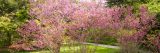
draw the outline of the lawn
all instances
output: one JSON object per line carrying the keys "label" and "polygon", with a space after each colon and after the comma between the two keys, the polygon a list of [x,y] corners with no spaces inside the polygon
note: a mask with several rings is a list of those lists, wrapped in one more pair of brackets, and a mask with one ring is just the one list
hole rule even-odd
{"label": "lawn", "polygon": [[[67,45],[63,45],[63,47],[61,47],[61,51],[59,52],[64,53],[83,53],[79,51],[81,50],[85,50],[90,51],[86,53],[93,53],[94,50],[95,52],[96,53],[118,53],[119,49],[108,48],[99,46],[87,45],[83,46],[85,45],[81,46],[83,45],[70,45],[72,46]],[[40,50],[42,51],[38,51],[26,52],[15,52],[18,53],[52,53],[48,50]],[[86,47],[82,49],[79,49],[83,47]],[[97,49],[94,49],[95,48]]]}

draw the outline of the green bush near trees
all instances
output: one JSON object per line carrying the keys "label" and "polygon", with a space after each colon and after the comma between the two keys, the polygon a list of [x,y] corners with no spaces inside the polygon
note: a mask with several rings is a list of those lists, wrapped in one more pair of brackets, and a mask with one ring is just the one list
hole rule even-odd
{"label": "green bush near trees", "polygon": [[19,38],[19,36],[17,32],[16,31],[17,28],[26,21],[27,21],[28,18],[29,20],[28,9],[27,4],[27,0],[0,0],[0,39],[1,37],[0,42],[0,47],[5,47],[11,45],[14,41],[15,40]]}

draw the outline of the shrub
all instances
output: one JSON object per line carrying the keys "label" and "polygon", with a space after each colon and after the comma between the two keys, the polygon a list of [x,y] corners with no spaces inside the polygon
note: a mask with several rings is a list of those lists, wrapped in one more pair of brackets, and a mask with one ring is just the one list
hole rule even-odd
{"label": "shrub", "polygon": [[1,45],[0,43],[1,46],[0,47],[7,47],[11,45],[13,43],[14,43],[15,40],[16,42],[19,37],[18,32],[17,34],[16,29],[28,19],[29,19],[28,16],[29,18],[27,11],[28,7],[27,9],[27,0],[20,1],[12,0],[0,0],[0,34],[1,40],[0,38],[1,42],[0,41]]}

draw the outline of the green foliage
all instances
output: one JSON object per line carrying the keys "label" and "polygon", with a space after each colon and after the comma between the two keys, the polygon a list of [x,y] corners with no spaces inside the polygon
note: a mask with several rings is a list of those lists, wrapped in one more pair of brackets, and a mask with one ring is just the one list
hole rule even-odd
{"label": "green foliage", "polygon": [[139,6],[140,8],[142,4],[148,4],[146,3],[150,2],[150,0],[106,0],[109,2],[106,2],[107,7],[112,7],[117,6],[122,7],[126,6],[125,7],[131,6],[133,9],[133,13],[134,13],[138,14]]}
{"label": "green foliage", "polygon": [[86,41],[93,43],[103,44],[110,45],[117,45],[117,43],[118,43],[116,38],[115,37],[108,34],[109,35],[107,35],[105,30],[98,29],[94,29],[92,28],[88,30],[89,36],[87,39],[89,39]]}
{"label": "green foliage", "polygon": [[149,2],[145,5],[147,5],[149,10],[152,12],[160,12],[160,0],[153,0]]}
{"label": "green foliage", "polygon": [[138,8],[140,7],[138,6],[144,5],[142,4],[146,5],[151,12],[156,12],[156,13],[160,12],[160,8],[159,10],[160,6],[160,0],[108,0],[107,5],[111,7],[112,6],[133,6],[135,8],[133,9]]}
{"label": "green foliage", "polygon": [[[160,0],[153,0],[146,4],[147,5],[150,12],[154,12],[154,13],[157,13],[157,17],[156,17],[158,21],[160,23]],[[160,24],[159,25],[160,25]]]}
{"label": "green foliage", "polygon": [[6,31],[7,33],[11,28],[10,29],[11,25],[11,20],[8,18],[3,16],[1,17],[0,18],[0,33],[1,31],[0,38],[1,38],[0,41],[0,47],[1,47],[6,44],[3,42],[5,42],[9,39],[4,35],[7,35]]}
{"label": "green foliage", "polygon": [[17,12],[17,10],[27,7],[25,6],[27,2],[27,0],[0,0],[0,16],[11,13],[13,13]]}
{"label": "green foliage", "polygon": [[114,5],[119,6],[127,6],[128,5],[133,6],[137,6],[141,4],[143,4],[149,2],[149,0],[106,0],[108,1],[107,4],[107,5],[111,7],[112,6],[116,6]]}
{"label": "green foliage", "polygon": [[10,29],[7,29],[11,23],[11,20],[9,18],[5,17],[1,16],[3,17],[0,17],[0,27],[1,29],[4,28],[8,30]]}
{"label": "green foliage", "polygon": [[13,41],[14,43],[14,39],[15,40],[19,37],[17,32],[16,31],[17,28],[26,21],[27,21],[28,18],[29,20],[28,9],[27,4],[27,0],[0,0],[0,39],[1,37],[0,42],[0,47],[9,46]]}

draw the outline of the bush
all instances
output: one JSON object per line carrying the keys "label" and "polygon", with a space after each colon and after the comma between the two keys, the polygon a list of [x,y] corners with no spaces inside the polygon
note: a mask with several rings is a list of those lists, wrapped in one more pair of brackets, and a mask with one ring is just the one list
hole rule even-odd
{"label": "bush", "polygon": [[29,19],[28,13],[27,0],[20,0],[22,1],[14,0],[0,0],[0,38],[1,36],[0,43],[1,47],[5,47],[10,45],[15,41],[20,38],[19,37],[19,36],[17,32],[16,33],[16,29],[28,19]]}

